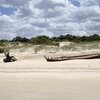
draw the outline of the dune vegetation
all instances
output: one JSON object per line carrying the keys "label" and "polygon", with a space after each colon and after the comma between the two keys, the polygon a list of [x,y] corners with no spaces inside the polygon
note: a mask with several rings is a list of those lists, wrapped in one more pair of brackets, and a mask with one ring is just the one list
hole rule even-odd
{"label": "dune vegetation", "polygon": [[66,52],[67,51],[76,51],[76,50],[78,51],[96,49],[100,49],[100,36],[96,34],[89,36],[75,36],[71,35],[67,34],[69,35],[64,35],[64,36],[62,35],[58,37],[52,37],[52,38],[45,36],[40,36],[34,37],[30,39],[28,39],[25,37],[20,37],[18,36],[14,38],[11,40],[0,40],[0,53],[3,53],[5,49],[6,50],[19,50],[19,52],[23,52],[29,50],[34,51],[32,52],[37,53],[43,51],[49,53],[47,52],[52,53],[56,53],[62,50]]}

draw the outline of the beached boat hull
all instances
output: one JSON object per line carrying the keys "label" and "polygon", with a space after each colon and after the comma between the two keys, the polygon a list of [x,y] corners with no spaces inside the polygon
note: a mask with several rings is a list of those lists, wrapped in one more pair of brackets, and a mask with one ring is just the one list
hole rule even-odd
{"label": "beached boat hull", "polygon": [[56,61],[54,62],[59,61],[71,60],[68,58],[56,57],[48,57],[44,56],[47,61],[49,62],[53,62]]}
{"label": "beached boat hull", "polygon": [[62,61],[69,60],[82,59],[99,59],[100,57],[100,53],[95,53],[97,54],[90,54],[82,55],[72,56],[68,56],[54,57],[50,57],[44,56],[47,61],[49,62]]}

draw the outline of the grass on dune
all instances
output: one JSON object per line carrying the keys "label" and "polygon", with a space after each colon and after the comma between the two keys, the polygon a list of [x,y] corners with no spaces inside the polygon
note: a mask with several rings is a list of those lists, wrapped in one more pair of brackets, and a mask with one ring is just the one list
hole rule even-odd
{"label": "grass on dune", "polygon": [[22,43],[18,42],[10,43],[6,43],[5,46],[3,45],[6,49],[13,50],[19,50],[21,52],[27,51],[28,49],[32,49],[33,51],[33,52],[37,53],[44,50],[46,52],[60,52],[58,51],[63,50],[67,52],[68,51],[76,51],[87,50],[100,49],[100,41],[96,41],[92,42],[82,42],[76,43],[72,42],[67,45],[61,46],[46,45],[35,45],[31,43]]}

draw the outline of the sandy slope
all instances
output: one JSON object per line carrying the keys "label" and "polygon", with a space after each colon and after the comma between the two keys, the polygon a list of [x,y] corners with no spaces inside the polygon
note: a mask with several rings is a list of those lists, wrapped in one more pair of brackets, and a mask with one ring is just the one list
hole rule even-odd
{"label": "sandy slope", "polygon": [[3,63],[2,59],[5,57],[1,53],[0,58],[0,100],[100,100],[100,59],[88,60],[74,60],[58,62],[46,62],[46,61],[43,56],[44,55],[34,55],[30,53],[25,53],[27,54],[23,54],[19,55],[20,54],[15,55],[18,59],[18,61],[11,63]]}

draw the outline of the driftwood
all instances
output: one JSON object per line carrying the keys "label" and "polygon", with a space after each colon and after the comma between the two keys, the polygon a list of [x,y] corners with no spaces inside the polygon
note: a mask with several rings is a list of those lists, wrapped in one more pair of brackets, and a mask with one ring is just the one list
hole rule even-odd
{"label": "driftwood", "polygon": [[81,59],[95,59],[100,58],[100,53],[97,53],[93,54],[88,54],[80,55],[72,56],[68,56],[54,57],[50,57],[44,56],[45,58],[48,62],[61,61],[68,60]]}
{"label": "driftwood", "polygon": [[6,53],[5,54],[6,58],[3,59],[4,62],[13,62],[17,60],[14,56],[10,56],[9,53],[10,52]]}

